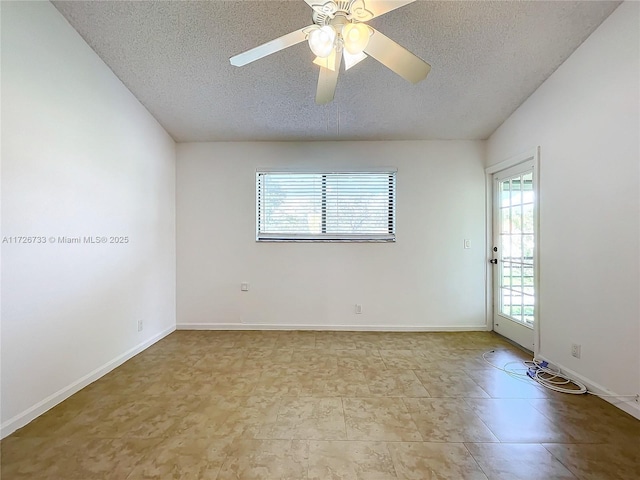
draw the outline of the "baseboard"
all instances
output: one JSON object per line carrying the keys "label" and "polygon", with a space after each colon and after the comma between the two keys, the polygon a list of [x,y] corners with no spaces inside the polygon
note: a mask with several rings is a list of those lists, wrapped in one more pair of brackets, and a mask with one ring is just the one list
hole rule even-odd
{"label": "baseboard", "polygon": [[640,403],[632,398],[619,396],[624,394],[613,392],[587,378],[582,375],[547,358],[542,355],[538,355],[537,359],[545,360],[553,367],[562,371],[565,375],[582,383],[586,386],[588,390],[596,394],[605,395],[609,395],[606,397],[599,397],[619,408],[627,413],[640,420]]}
{"label": "baseboard", "polygon": [[0,438],[4,438],[9,435],[68,398],[83,388],[97,380],[147,348],[171,333],[175,330],[174,325],[138,345],[100,367],[34,405],[23,412],[6,421],[0,428]]}
{"label": "baseboard", "polygon": [[467,331],[487,331],[486,325],[468,326],[423,326],[401,325],[337,325],[315,324],[257,324],[235,323],[183,323],[176,326],[176,330],[290,330],[331,331],[375,331],[398,332],[444,332]]}

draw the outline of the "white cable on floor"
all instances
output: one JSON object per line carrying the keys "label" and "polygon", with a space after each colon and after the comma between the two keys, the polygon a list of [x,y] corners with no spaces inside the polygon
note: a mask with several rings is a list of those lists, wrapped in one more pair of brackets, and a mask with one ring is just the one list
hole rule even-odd
{"label": "white cable on floor", "polygon": [[487,354],[496,352],[493,350],[481,354],[484,361],[494,368],[504,372],[508,375],[517,380],[534,386],[538,386],[537,382],[536,382],[530,377],[526,373],[529,368],[524,369],[525,373],[520,373],[516,372],[512,370],[509,370],[505,367],[512,364],[521,364],[521,362],[516,362],[512,361],[505,364],[504,369],[490,362],[486,357]]}
{"label": "white cable on floor", "polygon": [[[589,394],[601,397],[632,398],[638,399],[638,395],[603,395],[589,391],[585,385],[562,374],[560,370],[555,370],[549,367],[547,362],[543,362],[535,359],[521,362],[513,361],[506,363],[502,368],[490,362],[486,357],[487,354],[496,352],[492,350],[482,354],[482,358],[491,366],[506,373],[514,378],[521,379],[525,378],[530,379],[545,388],[562,393],[573,394]],[[525,366],[524,373],[519,373],[506,369],[510,365],[520,363]],[[563,385],[572,385],[576,388],[570,388]],[[528,374],[530,370],[532,373],[533,377]]]}

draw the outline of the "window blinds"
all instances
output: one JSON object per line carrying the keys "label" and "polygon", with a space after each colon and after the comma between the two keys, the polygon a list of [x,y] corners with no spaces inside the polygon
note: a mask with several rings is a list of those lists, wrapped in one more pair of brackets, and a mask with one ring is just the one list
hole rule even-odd
{"label": "window blinds", "polygon": [[256,176],[257,192],[257,241],[395,241],[395,171],[319,173],[295,172],[259,171]]}

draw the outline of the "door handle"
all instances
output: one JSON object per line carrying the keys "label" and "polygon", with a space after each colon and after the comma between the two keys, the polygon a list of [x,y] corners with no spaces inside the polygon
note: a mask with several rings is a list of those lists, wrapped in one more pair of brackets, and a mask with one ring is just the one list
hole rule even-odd
{"label": "door handle", "polygon": [[491,259],[490,258],[489,263],[496,265],[497,265],[498,261],[497,259]]}

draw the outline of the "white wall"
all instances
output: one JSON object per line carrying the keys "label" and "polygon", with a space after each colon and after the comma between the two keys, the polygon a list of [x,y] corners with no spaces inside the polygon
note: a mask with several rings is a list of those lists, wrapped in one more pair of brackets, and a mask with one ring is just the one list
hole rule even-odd
{"label": "white wall", "polygon": [[[590,382],[620,394],[640,393],[640,112],[640,54],[639,47],[640,3],[626,2],[619,7],[584,43],[488,140],[487,151],[489,164],[494,164],[530,147],[540,145],[540,351],[543,356],[579,375]],[[582,359],[576,359],[570,355],[570,343],[582,344]],[[638,414],[637,403],[631,402],[626,408]]]}
{"label": "white wall", "polygon": [[[485,329],[484,279],[484,142],[437,142],[220,143],[179,144],[177,148],[177,276],[178,328],[307,328],[330,329],[346,328],[409,329]],[[255,172],[258,167],[293,167],[319,168],[383,166],[397,167],[397,243],[256,243],[255,238]],[[240,292],[241,281],[250,282],[250,292]],[[355,315],[355,303],[363,304],[363,314]],[[465,237],[471,240],[472,249],[462,249]]]}
{"label": "white wall", "polygon": [[[35,245],[2,243],[2,380],[1,387],[3,436],[18,428],[155,340],[175,329],[175,143],[49,2],[2,2],[2,237],[27,236],[59,237],[64,236],[129,236],[128,244],[66,244],[50,243]],[[137,319],[144,320],[143,332],[137,332]]]}

